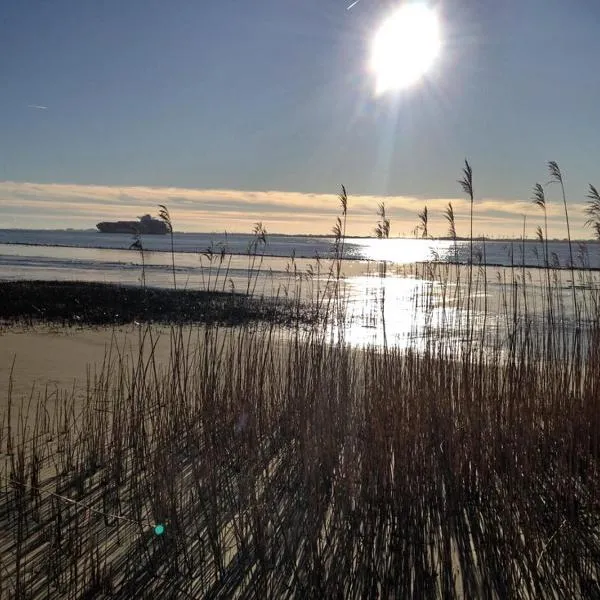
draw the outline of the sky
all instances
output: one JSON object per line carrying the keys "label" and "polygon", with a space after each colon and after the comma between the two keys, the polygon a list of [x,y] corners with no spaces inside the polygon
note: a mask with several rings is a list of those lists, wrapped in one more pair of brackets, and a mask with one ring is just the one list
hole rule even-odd
{"label": "sky", "polygon": [[[442,33],[442,51],[430,71],[410,89],[377,95],[368,59],[377,27],[402,1],[362,0],[349,10],[347,0],[96,0],[7,0],[0,7],[0,228],[92,228],[98,220],[133,218],[167,203],[177,231],[249,231],[258,220],[272,233],[327,233],[339,208],[337,198],[342,182],[349,192],[348,232],[359,236],[374,232],[378,202],[385,202],[391,221],[391,235],[411,235],[424,204],[430,209],[430,231],[438,236],[448,231],[441,212],[450,200],[456,208],[458,234],[466,235],[469,207],[457,182],[466,157],[474,169],[476,235],[519,235],[526,215],[528,236],[543,222],[541,211],[530,203],[532,185],[548,182],[547,161],[557,160],[564,174],[574,237],[591,237],[583,212],[588,183],[600,184],[600,77],[598,73],[600,4],[597,0],[434,0],[426,3],[437,12]],[[566,236],[559,188],[547,186],[551,238]]]}

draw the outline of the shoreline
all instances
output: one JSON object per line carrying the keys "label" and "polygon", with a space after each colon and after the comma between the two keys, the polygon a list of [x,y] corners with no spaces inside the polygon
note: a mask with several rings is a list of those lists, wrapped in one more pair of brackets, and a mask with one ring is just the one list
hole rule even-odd
{"label": "shoreline", "polygon": [[301,320],[309,317],[302,311],[298,312],[292,303],[283,299],[255,298],[240,293],[136,286],[114,283],[71,281],[20,280],[16,281],[0,281],[0,324],[54,324],[62,326],[110,326],[134,323],[183,324],[217,323],[224,325],[237,325],[251,321],[264,321],[284,325],[299,315]]}
{"label": "shoreline", "polygon": [[[38,229],[16,228],[0,228],[0,232],[28,232],[32,231],[66,233],[102,233],[95,228],[81,229]],[[482,236],[473,236],[473,242],[491,242],[538,243],[538,239],[530,238],[494,238]],[[269,232],[269,236],[292,238],[300,238],[335,239],[333,234],[297,233],[290,234],[277,232]],[[226,232],[204,231],[179,231],[175,230],[173,235],[206,235],[223,236]],[[363,239],[372,240],[379,239],[372,235],[348,235],[344,239]],[[572,244],[599,242],[594,238],[576,238],[571,240]],[[443,236],[431,236],[425,239],[431,241],[453,241],[454,238]],[[227,236],[237,236],[252,237],[252,232],[228,232]],[[395,240],[405,240],[424,239],[400,235],[388,238]],[[563,243],[568,244],[568,239],[549,238],[548,243]],[[455,240],[461,242],[469,242],[469,236],[457,236]],[[18,244],[23,242],[8,242]],[[155,234],[141,234],[145,235],[157,235]]]}

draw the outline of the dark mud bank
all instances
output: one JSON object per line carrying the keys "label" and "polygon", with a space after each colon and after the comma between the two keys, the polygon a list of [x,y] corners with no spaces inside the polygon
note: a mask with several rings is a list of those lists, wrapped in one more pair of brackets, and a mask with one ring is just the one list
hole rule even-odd
{"label": "dark mud bank", "polygon": [[285,324],[297,319],[306,320],[306,316],[293,304],[267,298],[253,298],[242,294],[138,287],[104,283],[37,281],[0,281],[0,320],[7,322],[50,322],[68,325],[84,324],[95,325],[107,325],[131,323],[135,321],[179,324],[184,323],[218,323],[234,325],[257,320]]}

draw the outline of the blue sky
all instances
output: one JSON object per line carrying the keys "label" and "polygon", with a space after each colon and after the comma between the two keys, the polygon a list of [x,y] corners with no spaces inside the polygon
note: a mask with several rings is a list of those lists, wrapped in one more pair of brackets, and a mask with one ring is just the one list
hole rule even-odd
{"label": "blue sky", "polygon": [[[575,228],[583,234],[580,211],[588,183],[597,178],[600,159],[600,78],[598,74],[600,3],[594,0],[442,0],[430,3],[439,13],[444,39],[442,54],[424,81],[408,90],[375,98],[373,77],[367,70],[370,43],[378,23],[399,3],[363,0],[348,12],[345,0],[280,0],[128,1],[22,0],[3,3],[0,13],[0,212],[0,227],[88,226],[123,209],[136,214],[153,210],[146,189],[155,187],[170,202],[183,230],[247,230],[252,222],[262,219],[271,231],[328,231],[338,186],[344,182],[360,208],[350,222],[355,234],[371,231],[378,199],[390,198],[393,234],[411,231],[416,219],[414,207],[422,203],[441,208],[449,199],[460,204],[457,180],[465,156],[473,165],[480,210],[477,225],[482,233],[519,232],[522,212],[528,212],[532,228],[537,214],[526,205],[533,183],[547,180],[545,162],[556,159],[564,170],[573,207]],[[246,202],[251,193],[267,193],[272,211],[262,202]],[[559,201],[555,190],[548,190],[550,201]],[[56,195],[70,185],[69,196]],[[106,189],[106,197],[95,196],[98,189]],[[561,235],[558,212],[555,235]],[[439,233],[445,228],[438,211]]]}

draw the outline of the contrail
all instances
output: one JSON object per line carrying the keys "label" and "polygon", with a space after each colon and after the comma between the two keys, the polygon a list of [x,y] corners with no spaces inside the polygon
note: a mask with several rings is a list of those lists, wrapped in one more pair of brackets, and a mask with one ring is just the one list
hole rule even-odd
{"label": "contrail", "polygon": [[348,6],[347,6],[346,10],[350,10],[356,5],[360,2],[360,0],[356,0],[353,2]]}
{"label": "contrail", "polygon": [[48,107],[43,105],[29,104],[28,107],[29,108],[41,110],[47,110],[48,108]]}

